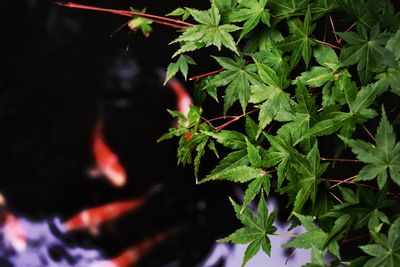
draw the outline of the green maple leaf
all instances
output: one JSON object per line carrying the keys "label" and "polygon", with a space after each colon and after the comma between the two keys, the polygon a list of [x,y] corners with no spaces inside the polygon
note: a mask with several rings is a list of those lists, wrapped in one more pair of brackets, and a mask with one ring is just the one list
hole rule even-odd
{"label": "green maple leaf", "polygon": [[277,137],[266,135],[271,145],[271,146],[267,151],[265,158],[264,166],[269,167],[276,166],[278,179],[278,187],[279,189],[284,180],[287,174],[287,169],[289,168],[290,154],[288,147],[285,141],[279,136],[275,136]]}
{"label": "green maple leaf", "polygon": [[338,0],[318,0],[314,3],[313,4],[311,9],[313,16],[313,18],[316,19],[321,17],[325,15],[326,14],[330,13],[334,10],[339,6],[338,2],[340,1]]}
{"label": "green maple leaf", "polygon": [[400,29],[398,29],[394,35],[388,40],[386,46],[384,47],[391,51],[394,55],[396,60],[400,59],[400,48],[398,44],[399,44],[400,40]]}
{"label": "green maple leaf", "polygon": [[[184,165],[194,163],[194,173],[196,180],[196,184],[198,181],[198,174],[200,166],[200,162],[205,153],[206,147],[208,147],[218,158],[218,153],[215,147],[214,139],[213,141],[208,134],[204,134],[210,131],[211,126],[201,121],[201,117],[202,109],[199,107],[191,106],[187,117],[179,111],[175,111],[167,110],[174,117],[179,118],[179,128],[170,128],[168,132],[162,135],[156,142],[160,142],[175,137],[180,137],[177,150],[178,164]],[[193,154],[197,154],[196,155],[193,161]],[[190,134],[190,138],[188,138],[188,134]]]}
{"label": "green maple leaf", "polygon": [[340,67],[340,63],[336,54],[333,49],[325,46],[321,46],[313,50],[313,54],[317,62],[323,66],[317,66],[311,67],[310,71],[306,71],[301,74],[297,79],[299,79],[306,85],[313,87],[320,87],[327,83],[327,82],[336,80],[338,75],[340,78],[340,74],[336,72]]}
{"label": "green maple leaf", "polygon": [[278,20],[280,20],[284,18],[288,18],[293,16],[297,16],[304,15],[307,9],[310,0],[269,0],[269,4],[271,7],[272,12],[277,19]]}
{"label": "green maple leaf", "polygon": [[289,33],[290,31],[291,35],[276,45],[276,47],[282,49],[282,50],[291,52],[291,68],[293,69],[299,62],[302,57],[307,67],[311,58],[312,46],[316,44],[316,42],[310,35],[313,31],[315,27],[315,24],[311,24],[311,13],[310,8],[308,8],[303,22],[298,19],[292,19],[288,20]]}
{"label": "green maple leaf", "polygon": [[261,132],[272,120],[283,121],[290,121],[292,117],[293,102],[290,98],[290,94],[283,91],[283,88],[287,86],[286,78],[278,77],[274,70],[255,59],[258,70],[258,73],[261,79],[266,85],[255,85],[251,86],[251,93],[249,101],[251,103],[259,104],[260,109],[259,114],[259,125],[257,137]]}
{"label": "green maple leaf", "polygon": [[[149,37],[150,34],[153,30],[151,26],[152,22],[153,21],[137,16],[133,16],[133,17],[127,24],[130,29],[135,32],[138,30],[140,30],[143,34],[145,37]],[[146,8],[140,10],[132,8],[129,9],[134,12],[139,12],[144,13],[146,12]]]}
{"label": "green maple leaf", "polygon": [[268,236],[276,232],[276,227],[272,225],[276,216],[276,211],[269,214],[264,196],[265,195],[261,194],[257,211],[257,215],[256,217],[250,209],[246,208],[244,210],[234,201],[230,199],[236,213],[237,218],[242,222],[243,226],[227,237],[217,241],[220,242],[230,242],[240,244],[249,244],[245,252],[244,258],[241,266],[243,267],[261,248],[266,254],[270,255],[271,245]]}
{"label": "green maple leaf", "polygon": [[268,11],[265,7],[267,3],[267,0],[238,0],[240,8],[233,10],[229,17],[231,22],[240,22],[245,21],[243,28],[240,35],[239,40],[241,39],[248,33],[258,25],[260,21],[270,27],[270,17]]}
{"label": "green maple leaf", "polygon": [[249,162],[247,151],[247,149],[243,149],[241,150],[235,151],[230,153],[224,158],[218,164],[204,180],[212,180],[213,177],[219,177],[220,174],[240,166],[248,166]]}
{"label": "green maple leaf", "polygon": [[178,59],[175,63],[173,62],[170,63],[167,68],[166,77],[164,82],[164,86],[173,76],[175,76],[178,71],[180,71],[186,80],[187,79],[188,69],[188,65],[196,65],[196,63],[190,56],[184,55],[180,55]]}
{"label": "green maple leaf", "polygon": [[226,89],[224,99],[224,115],[232,105],[233,105],[238,99],[244,112],[245,110],[250,98],[250,86],[262,83],[256,72],[257,68],[255,64],[248,64],[246,65],[245,61],[242,57],[238,57],[234,60],[224,57],[214,57],[217,62],[225,69],[223,71],[214,77],[209,86],[219,87],[226,86]]}
{"label": "green maple leaf", "polygon": [[305,157],[292,147],[287,147],[287,149],[291,159],[290,164],[293,170],[296,170],[296,173],[288,172],[288,185],[280,189],[280,193],[287,193],[293,197],[294,197],[293,212],[300,212],[303,208],[308,199],[311,199],[312,207],[314,208],[317,192],[318,185],[320,182],[320,176],[326,171],[328,164],[320,164],[320,156],[316,141],[315,144],[306,157]]}
{"label": "green maple leaf", "polygon": [[300,220],[302,225],[307,231],[307,232],[300,234],[293,240],[282,246],[285,247],[292,247],[305,249],[312,248],[316,248],[322,250],[325,242],[329,235],[313,223],[314,219],[312,216],[307,216],[296,213],[293,214]]}
{"label": "green maple leaf", "polygon": [[335,93],[340,102],[347,104],[350,112],[343,112],[336,110],[327,110],[322,112],[319,117],[319,121],[301,138],[305,138],[311,136],[315,136],[328,135],[340,130],[340,134],[346,138],[350,138],[355,129],[357,124],[361,124],[376,116],[376,112],[372,109],[368,108],[374,101],[380,91],[379,87],[372,84],[362,87],[358,92],[356,87],[349,77],[343,76],[335,84]]}
{"label": "green maple leaf", "polygon": [[385,66],[395,67],[394,55],[390,50],[384,47],[388,39],[388,34],[380,31],[379,25],[375,25],[368,34],[367,28],[362,25],[358,27],[358,32],[339,32],[337,33],[347,44],[341,51],[342,66],[348,66],[357,64],[357,69],[361,82],[364,84],[368,83],[372,77],[372,69],[375,68],[378,63]]}
{"label": "green maple leaf", "polygon": [[379,233],[372,234],[372,237],[375,244],[360,246],[361,250],[372,257],[372,258],[365,263],[364,267],[395,267],[400,266],[400,218],[397,218],[395,222],[390,226],[387,236],[383,234]]}
{"label": "green maple leaf", "polygon": [[246,208],[251,201],[255,198],[257,194],[261,192],[262,194],[263,190],[268,196],[270,189],[270,182],[271,176],[270,174],[266,174],[262,176],[260,176],[255,179],[250,183],[249,184],[246,190],[244,195],[242,208],[241,212]]}
{"label": "green maple leaf", "polygon": [[189,51],[193,51],[206,46],[214,45],[220,50],[222,45],[235,53],[239,54],[234,40],[230,33],[241,29],[238,26],[230,24],[221,24],[221,15],[219,10],[215,4],[212,4],[211,8],[205,11],[201,11],[193,9],[188,9],[191,15],[199,24],[189,27],[176,39],[172,43],[181,42],[181,48],[172,56],[174,57],[182,53]]}
{"label": "green maple leaf", "polygon": [[384,93],[383,92],[388,90],[389,88],[394,93],[400,96],[400,65],[399,67],[393,68],[388,68],[386,71],[379,74],[375,77],[379,80],[376,82],[376,86],[380,89],[380,93]]}
{"label": "green maple leaf", "polygon": [[245,137],[242,133],[235,131],[225,130],[223,130],[219,132],[203,131],[202,132],[202,133],[209,136],[213,138],[219,143],[228,148],[233,149],[240,149],[247,148],[246,138]]}
{"label": "green maple leaf", "polygon": [[400,186],[400,142],[396,143],[396,136],[386,116],[384,109],[382,108],[382,117],[376,135],[376,145],[371,144],[361,140],[353,140],[341,137],[344,142],[352,148],[353,153],[355,153],[358,159],[367,164],[357,175],[357,181],[370,180],[377,178],[379,188],[382,189],[386,183],[388,174],[389,173],[392,180]]}
{"label": "green maple leaf", "polygon": [[[248,205],[255,197],[259,192],[262,192],[261,188],[266,192],[267,196],[269,194],[270,186],[270,181],[271,175],[267,173],[254,179],[248,186],[245,192],[243,202],[243,209],[248,206]],[[247,152],[249,161],[252,167],[262,167],[263,163],[262,158],[259,151],[262,148],[254,146],[246,137],[247,148]]]}
{"label": "green maple leaf", "polygon": [[[285,124],[280,128],[278,130],[278,135],[284,133],[291,136],[293,142],[296,143],[303,135],[307,133],[314,124],[318,121],[316,117],[317,115],[317,109],[315,103],[315,98],[310,96],[308,91],[299,79],[297,82],[296,91],[295,89],[297,103],[294,108],[294,113],[293,120]],[[306,139],[302,140],[301,145],[304,150],[307,151],[311,150],[312,138],[308,136]]]}
{"label": "green maple leaf", "polygon": [[168,16],[181,16],[183,21],[185,21],[190,15],[190,10],[189,12],[188,8],[184,8],[178,7],[180,8],[177,8],[171,12],[165,15]]}
{"label": "green maple leaf", "polygon": [[[236,131],[223,130],[220,132],[203,131],[200,133],[212,138],[217,142],[230,149],[237,149],[237,151],[230,153],[223,159],[220,162],[211,172],[208,176],[201,181],[201,183],[213,180],[227,180],[239,182],[246,182],[265,175],[264,171],[258,167],[262,165],[262,159],[256,147],[252,144],[249,141],[244,135]],[[249,163],[254,167],[248,167]]]}
{"label": "green maple leaf", "polygon": [[250,140],[255,142],[257,139],[258,126],[256,122],[249,116],[247,114],[245,121],[245,127],[246,133],[248,137]]}
{"label": "green maple leaf", "polygon": [[213,180],[227,180],[235,182],[244,183],[252,180],[258,177],[261,177],[265,175],[265,173],[262,169],[258,168],[255,168],[247,166],[239,166],[232,168],[208,176],[202,180],[201,179],[201,183],[207,182]]}
{"label": "green maple leaf", "polygon": [[243,49],[243,53],[247,53],[249,54],[253,53],[257,51],[266,51],[272,49],[276,44],[284,39],[281,33],[277,30],[273,28],[269,28],[268,31],[264,30],[262,30],[254,31],[254,35],[251,36],[251,38],[247,39],[246,45]]}
{"label": "green maple leaf", "polygon": [[344,202],[334,207],[334,210],[339,211],[339,216],[346,215],[351,215],[352,219],[352,223],[351,224],[354,229],[359,229],[367,225],[370,231],[376,231],[381,222],[389,224],[389,220],[385,214],[386,209],[395,203],[393,200],[387,199],[387,189],[382,190],[375,194],[368,189],[358,187],[355,194],[351,189],[340,187],[339,186]]}
{"label": "green maple leaf", "polygon": [[369,6],[365,2],[365,0],[342,0],[341,2],[342,6],[341,7],[348,13],[356,18],[358,22],[368,27],[368,28],[372,28],[373,26],[376,22],[376,18],[374,18],[374,16],[373,12]]}
{"label": "green maple leaf", "polygon": [[254,57],[257,61],[262,63],[269,67],[274,71],[277,73],[278,79],[284,79],[279,82],[283,85],[285,85],[288,73],[288,68],[287,59],[283,57],[282,52],[279,50],[275,48],[271,48],[270,50],[262,50],[258,52],[254,53]]}
{"label": "green maple leaf", "polygon": [[[306,232],[298,235],[295,239],[284,245],[281,247],[291,247],[305,249],[309,249],[311,248],[322,255],[326,254],[325,248],[328,244],[328,249],[333,255],[338,256],[338,250],[339,250],[337,242],[334,240],[330,240],[329,234],[324,231],[314,224],[314,218],[310,216],[307,216],[296,213],[294,214],[300,221],[302,225],[306,230]],[[322,266],[326,265],[322,262]],[[315,260],[313,258],[313,264],[314,262]]]}

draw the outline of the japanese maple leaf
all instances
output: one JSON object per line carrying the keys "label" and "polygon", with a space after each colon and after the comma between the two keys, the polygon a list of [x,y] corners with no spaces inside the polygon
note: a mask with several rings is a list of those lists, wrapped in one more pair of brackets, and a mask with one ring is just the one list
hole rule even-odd
{"label": "japanese maple leaf", "polygon": [[310,1],[308,0],[270,0],[270,2],[269,3],[273,12],[272,12],[277,19],[281,19],[288,18],[292,16],[298,16],[303,15]]}
{"label": "japanese maple leaf", "polygon": [[321,66],[314,66],[308,71],[303,72],[297,79],[299,79],[306,85],[313,87],[320,87],[330,81],[334,81],[337,75],[337,71],[340,66],[340,63],[336,54],[333,49],[325,46],[321,46],[313,50],[314,56],[316,60]]}
{"label": "japanese maple leaf", "polygon": [[221,86],[227,86],[225,93],[224,102],[224,114],[238,99],[244,111],[249,101],[250,95],[250,85],[258,85],[262,84],[262,83],[256,72],[257,72],[257,68],[255,64],[250,64],[246,65],[245,60],[241,57],[236,58],[236,61],[226,57],[214,57],[219,64],[225,69],[213,78],[212,86],[220,87]]}
{"label": "japanese maple leaf", "polygon": [[268,214],[268,211],[265,199],[262,192],[259,202],[257,212],[257,216],[255,217],[252,211],[248,208],[244,208],[243,212],[241,207],[231,199],[230,199],[236,213],[237,218],[241,221],[244,226],[225,238],[218,240],[218,242],[229,242],[241,244],[249,244],[245,252],[242,267],[259,251],[260,247],[266,254],[270,255],[271,245],[268,235],[275,233],[276,227],[272,225],[276,216],[276,211]]}
{"label": "japanese maple leaf", "polygon": [[188,51],[193,51],[202,47],[206,46],[214,45],[220,50],[222,45],[224,46],[237,54],[239,54],[234,40],[230,33],[241,29],[238,26],[230,24],[221,24],[221,16],[220,12],[214,3],[209,10],[201,11],[193,9],[189,9],[189,11],[192,16],[199,24],[192,26],[187,29],[176,39],[172,43],[181,42],[181,48],[172,57]]}
{"label": "japanese maple leaf", "polygon": [[396,136],[383,108],[382,109],[382,118],[378,127],[375,139],[376,139],[376,145],[360,140],[354,140],[345,138],[340,136],[344,142],[352,148],[353,153],[355,153],[358,159],[367,164],[358,174],[356,180],[360,181],[363,180],[371,180],[376,178],[380,189],[382,189],[386,183],[388,174],[389,173],[392,180],[400,186],[400,142],[396,142]]}
{"label": "japanese maple leaf", "polygon": [[166,76],[164,84],[165,84],[174,76],[175,76],[178,71],[180,71],[186,80],[187,78],[188,70],[189,66],[187,65],[196,65],[196,63],[190,56],[184,55],[180,55],[177,61],[175,62],[171,62],[168,67],[167,69]]}
{"label": "japanese maple leaf", "polygon": [[357,86],[348,78],[350,77],[343,76],[336,81],[333,90],[335,100],[343,104],[347,104],[350,112],[344,112],[333,109],[332,110],[326,109],[320,114],[318,122],[314,124],[307,134],[303,135],[302,138],[313,136],[329,135],[339,130],[340,128],[340,135],[345,138],[350,138],[352,134],[356,129],[356,125],[364,123],[368,120],[376,116],[378,114],[374,110],[369,107],[374,101],[381,89],[373,83],[363,87],[357,92]]}
{"label": "japanese maple leaf", "polygon": [[[283,125],[278,131],[278,135],[285,133],[291,136],[292,142],[297,142],[301,137],[307,133],[314,124],[318,121],[316,117],[317,115],[317,109],[315,103],[315,98],[309,96],[309,93],[306,87],[300,81],[297,81],[297,86],[295,90],[297,103],[294,108],[295,112],[293,118],[293,120]],[[301,143],[302,148],[306,151],[310,151],[312,143],[312,138],[309,137],[304,140]]]}
{"label": "japanese maple leaf", "polygon": [[[290,155],[291,163],[291,170],[287,174],[288,185],[280,189],[280,193],[288,193],[292,201],[294,198],[294,204],[293,212],[301,212],[304,206],[309,199],[311,200],[312,206],[314,208],[319,182],[320,184],[320,176],[327,170],[328,163],[320,164],[320,156],[317,143],[316,141],[314,145],[306,157],[305,157],[288,145],[287,150]],[[271,140],[270,136],[268,140]]]}
{"label": "japanese maple leaf", "polygon": [[380,31],[379,25],[375,25],[371,30],[369,34],[365,26],[360,25],[358,28],[358,32],[339,32],[337,33],[347,44],[341,51],[342,66],[348,66],[357,64],[357,69],[361,82],[364,84],[368,83],[372,77],[372,70],[376,65],[378,63],[387,66],[395,67],[394,54],[388,49],[383,46],[388,41],[388,34]]}
{"label": "japanese maple leaf", "polygon": [[372,234],[372,237],[375,243],[375,244],[360,246],[361,250],[367,254],[373,256],[370,260],[365,263],[364,267],[395,267],[400,266],[400,217],[390,226],[387,236],[383,234],[379,233]]}
{"label": "japanese maple leaf", "polygon": [[273,69],[254,58],[253,58],[256,63],[258,71],[258,74],[264,84],[251,86],[251,93],[249,101],[251,103],[259,104],[260,109],[259,116],[259,127],[257,137],[261,132],[272,120],[283,121],[290,121],[292,117],[292,108],[293,102],[290,98],[289,94],[283,91],[287,86],[286,76],[282,73],[276,73]]}
{"label": "japanese maple leaf", "polygon": [[310,8],[308,8],[303,22],[298,19],[294,19],[288,20],[288,25],[291,36],[287,37],[281,42],[277,44],[277,47],[285,51],[291,51],[291,68],[295,67],[299,62],[302,57],[307,67],[310,61],[311,57],[312,49],[311,47],[317,43],[310,35],[313,31],[315,27],[315,24],[311,24],[311,13]]}
{"label": "japanese maple leaf", "polygon": [[245,21],[242,31],[240,35],[239,40],[243,38],[249,32],[256,27],[260,20],[266,25],[270,26],[270,19],[268,11],[265,7],[267,3],[267,0],[238,0],[240,8],[233,11],[230,16],[230,20],[233,22],[240,22]]}
{"label": "japanese maple leaf", "polygon": [[[312,216],[307,216],[295,213],[293,214],[298,218],[302,225],[307,231],[301,234],[300,234],[293,240],[288,243],[282,246],[286,248],[290,247],[304,249],[309,249],[311,248],[317,250],[321,253],[326,254],[325,246],[328,245],[328,249],[333,255],[338,256],[339,252],[339,247],[337,241],[333,240],[329,240],[329,234],[325,232],[313,223],[314,219]],[[309,265],[312,266],[320,266],[318,265]]]}

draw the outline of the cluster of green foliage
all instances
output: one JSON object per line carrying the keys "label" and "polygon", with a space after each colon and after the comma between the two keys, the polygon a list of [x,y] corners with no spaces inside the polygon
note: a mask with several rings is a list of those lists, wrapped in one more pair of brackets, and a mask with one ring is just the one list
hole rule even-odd
{"label": "cluster of green foliage", "polygon": [[[307,266],[400,266],[400,222],[399,197],[400,175],[400,142],[396,142],[396,132],[392,129],[399,122],[399,109],[388,110],[387,99],[399,105],[400,86],[400,15],[388,0],[212,0],[207,11],[180,7],[168,15],[194,20],[195,25],[184,28],[179,36],[171,43],[180,45],[167,71],[167,81],[180,71],[186,80],[189,66],[197,63],[187,54],[214,45],[225,56],[211,56],[224,69],[218,73],[204,78],[197,83],[202,94],[210,96],[218,101],[223,97],[223,115],[239,105],[243,113],[237,116],[231,116],[240,130],[229,130],[227,124],[217,127],[202,117],[202,107],[193,105],[187,117],[177,112],[170,113],[180,118],[180,127],[171,129],[160,140],[179,137],[178,163],[194,165],[195,176],[199,183],[221,179],[246,185],[243,204],[231,200],[235,213],[244,226],[219,242],[249,244],[244,256],[243,265],[261,249],[269,255],[271,248],[268,236],[275,234],[276,228],[272,225],[276,212],[268,213],[265,199],[272,191],[287,196],[287,206],[293,226],[302,225],[307,231],[283,246],[304,249],[312,249],[312,261]],[[205,178],[198,178],[201,159],[209,148],[218,158],[220,146],[229,151]],[[346,176],[332,168],[340,163],[338,157],[344,153],[357,157],[353,161],[356,176]],[[353,258],[344,260],[341,256],[340,245],[361,236]],[[248,207],[251,201],[259,201],[256,214]],[[320,154],[332,156],[338,160],[321,158]],[[328,263],[324,258],[327,254],[332,256]],[[331,30],[335,23],[339,31]],[[370,134],[361,135],[364,129]],[[376,127],[369,131],[367,125]]]}

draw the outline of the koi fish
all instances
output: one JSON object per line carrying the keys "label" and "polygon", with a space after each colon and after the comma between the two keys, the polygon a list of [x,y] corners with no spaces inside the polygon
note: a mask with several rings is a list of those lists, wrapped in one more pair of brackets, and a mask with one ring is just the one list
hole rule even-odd
{"label": "koi fish", "polygon": [[87,209],[81,212],[64,222],[64,226],[66,231],[70,232],[74,231],[87,230],[93,234],[97,234],[99,225],[112,220],[121,216],[142,206],[145,201],[144,199],[131,199],[131,200],[116,202],[109,204],[92,208]]}
{"label": "koi fish", "polygon": [[109,180],[113,186],[118,187],[123,187],[126,183],[127,175],[125,169],[119,161],[118,156],[110,149],[105,140],[103,133],[103,122],[97,122],[94,130],[93,141],[93,152],[96,164],[96,170],[90,172],[89,174],[92,178],[101,175],[105,176]]}
{"label": "koi fish", "polygon": [[[25,250],[27,246],[27,236],[26,232],[21,223],[20,220],[11,213],[7,211],[2,211],[3,221],[1,225],[1,229],[4,236],[4,240],[10,243],[10,244],[17,252],[21,252]],[[4,196],[0,193],[0,207],[3,209],[5,206],[5,200]]]}
{"label": "koi fish", "polygon": [[159,233],[127,249],[117,256],[109,260],[98,263],[92,264],[91,267],[130,267],[134,266],[142,260],[144,256],[150,252],[153,248],[166,240],[177,232],[176,228],[171,230],[168,230],[164,232]]}
{"label": "koi fish", "polygon": [[115,202],[84,210],[76,215],[72,217],[63,223],[66,231],[69,232],[83,230],[87,230],[93,234],[97,234],[98,226],[102,224],[117,218],[129,212],[131,212],[139,208],[155,193],[161,190],[161,185],[156,185],[150,190],[144,196],[140,198],[136,198],[128,200]]}
{"label": "koi fish", "polygon": [[[177,79],[173,78],[169,80],[167,84],[175,94],[176,96],[176,103],[178,111],[182,113],[185,117],[187,117],[190,109],[190,106],[193,105],[193,101],[191,97],[187,92],[187,91],[184,87]],[[188,141],[191,139],[192,133],[190,132],[186,134],[186,140]],[[185,124],[187,127],[189,123],[186,119]],[[178,128],[179,120],[175,127]]]}

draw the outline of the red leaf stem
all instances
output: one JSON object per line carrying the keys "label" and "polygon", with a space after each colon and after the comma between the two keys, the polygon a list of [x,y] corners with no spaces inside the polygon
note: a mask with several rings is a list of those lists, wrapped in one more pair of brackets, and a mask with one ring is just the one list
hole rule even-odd
{"label": "red leaf stem", "polygon": [[196,80],[209,76],[216,74],[218,74],[218,73],[223,71],[224,70],[222,67],[221,69],[210,72],[203,74],[191,77],[189,80]]}
{"label": "red leaf stem", "polygon": [[254,109],[244,114],[235,116],[232,116],[232,119],[225,123],[215,128],[216,131],[219,131],[226,127],[232,123],[244,117],[245,116],[250,114],[258,110],[259,109]]}
{"label": "red leaf stem", "polygon": [[135,15],[152,20],[156,23],[162,24],[170,26],[175,25],[172,27],[179,27],[181,28],[185,26],[193,26],[193,24],[179,20],[164,17],[145,13],[132,11],[120,10],[103,8],[92,6],[78,4],[70,2],[63,3],[59,2],[56,2],[57,5],[73,8],[98,11],[105,12],[106,12],[123,16],[132,17],[130,16]]}
{"label": "red leaf stem", "polygon": [[317,39],[316,40],[317,42],[330,47],[336,49],[340,50],[342,48],[340,47],[335,45],[322,41],[321,41]]}

